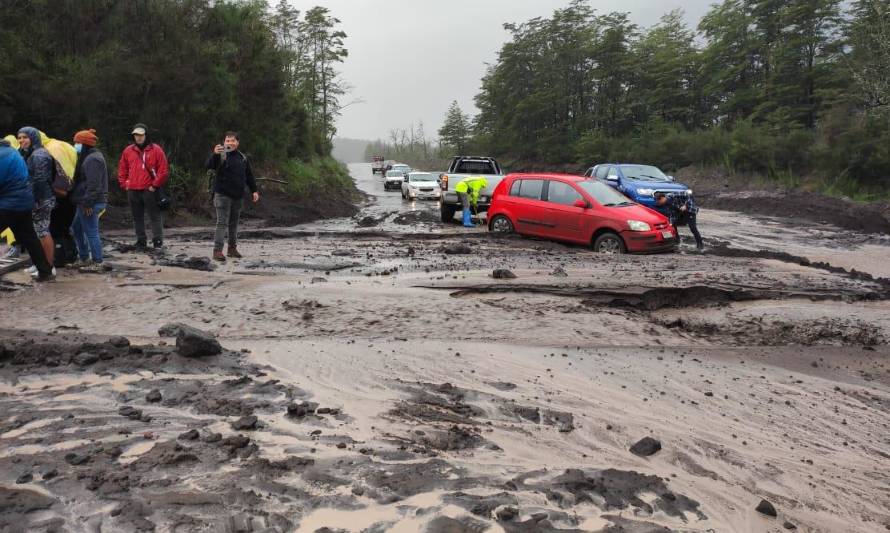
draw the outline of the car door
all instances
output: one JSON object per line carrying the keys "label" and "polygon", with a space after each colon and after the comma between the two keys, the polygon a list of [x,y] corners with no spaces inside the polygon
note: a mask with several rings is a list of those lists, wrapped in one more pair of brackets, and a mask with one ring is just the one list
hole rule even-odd
{"label": "car door", "polygon": [[578,200],[588,203],[582,195],[571,183],[558,180],[549,180],[547,187],[547,208],[545,216],[545,224],[544,228],[548,236],[555,239],[576,242],[586,241],[583,237],[584,217],[586,209],[575,205]]}
{"label": "car door", "polygon": [[544,199],[546,180],[532,177],[516,180],[510,190],[510,198],[513,202],[516,229],[518,233],[530,235],[544,236],[546,234],[545,223],[547,205]]}

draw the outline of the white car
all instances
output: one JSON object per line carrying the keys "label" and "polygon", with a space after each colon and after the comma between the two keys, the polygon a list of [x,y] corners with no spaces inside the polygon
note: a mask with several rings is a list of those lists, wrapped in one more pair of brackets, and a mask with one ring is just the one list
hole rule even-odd
{"label": "white car", "polygon": [[420,199],[426,199],[439,200],[441,193],[441,189],[437,176],[428,172],[412,172],[401,182],[402,197],[409,200]]}
{"label": "white car", "polygon": [[407,175],[408,174],[402,170],[396,168],[386,171],[384,183],[384,190],[399,190],[402,183]]}
{"label": "white car", "polygon": [[397,163],[393,164],[387,173],[394,171],[399,171],[406,175],[407,175],[414,170],[410,166],[406,164]]}

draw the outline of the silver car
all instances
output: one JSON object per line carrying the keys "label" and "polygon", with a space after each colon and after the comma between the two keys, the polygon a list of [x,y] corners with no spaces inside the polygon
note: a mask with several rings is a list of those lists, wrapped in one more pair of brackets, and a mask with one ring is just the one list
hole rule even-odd
{"label": "silver car", "polygon": [[403,180],[401,185],[402,197],[409,200],[420,199],[424,199],[439,200],[441,193],[441,189],[439,185],[438,176],[428,172],[410,172]]}

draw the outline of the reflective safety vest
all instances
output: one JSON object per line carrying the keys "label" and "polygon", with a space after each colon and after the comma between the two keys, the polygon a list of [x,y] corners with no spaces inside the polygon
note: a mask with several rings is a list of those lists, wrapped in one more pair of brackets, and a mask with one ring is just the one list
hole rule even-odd
{"label": "reflective safety vest", "polygon": [[470,202],[475,205],[478,201],[480,193],[487,185],[487,180],[481,176],[471,176],[463,179],[455,185],[455,192],[460,193],[468,193],[470,198]]}

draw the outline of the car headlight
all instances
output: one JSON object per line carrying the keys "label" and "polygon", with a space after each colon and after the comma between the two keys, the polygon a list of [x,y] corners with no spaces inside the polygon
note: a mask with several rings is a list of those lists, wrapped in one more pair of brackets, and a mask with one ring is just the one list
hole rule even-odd
{"label": "car headlight", "polygon": [[650,225],[644,222],[635,220],[628,220],[628,225],[631,231],[650,231],[651,229]]}
{"label": "car headlight", "polygon": [[688,189],[684,192],[686,192],[686,195],[692,195],[693,193],[694,192],[690,189]]}
{"label": "car headlight", "polygon": [[638,196],[653,196],[655,191],[654,190],[654,189],[645,188],[641,188],[636,191]]}

